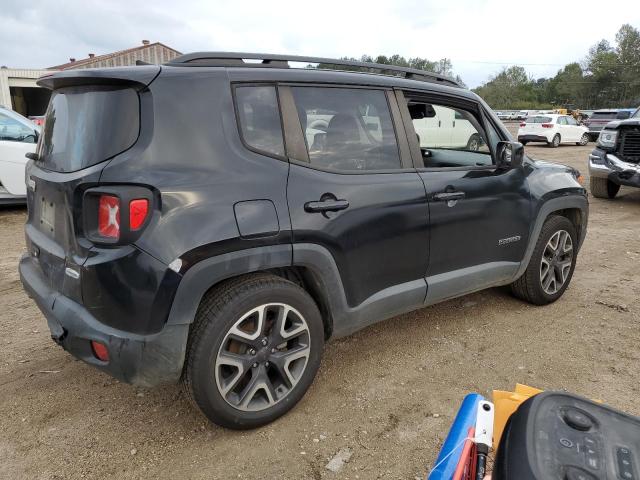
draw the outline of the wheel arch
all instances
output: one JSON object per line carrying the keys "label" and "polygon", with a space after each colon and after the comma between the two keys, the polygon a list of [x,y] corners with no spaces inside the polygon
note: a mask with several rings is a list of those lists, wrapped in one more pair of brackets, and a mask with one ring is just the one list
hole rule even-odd
{"label": "wheel arch", "polygon": [[253,248],[220,255],[204,259],[193,265],[184,273],[174,297],[166,325],[192,324],[198,308],[205,295],[223,282],[248,274],[267,273],[285,278],[301,286],[313,299],[321,312],[326,338],[330,337],[333,331],[332,303],[328,297],[327,284],[337,284],[335,279],[326,280],[322,275],[327,269],[312,263],[292,264],[293,245],[287,244]]}
{"label": "wheel arch", "polygon": [[578,236],[578,252],[581,247],[586,235],[588,220],[588,202],[585,195],[572,194],[558,197],[547,200],[541,205],[536,216],[531,229],[524,257],[516,274],[514,280],[520,277],[525,271],[528,265],[534,250],[537,241],[545,221],[552,215],[559,215],[568,218],[576,228]]}

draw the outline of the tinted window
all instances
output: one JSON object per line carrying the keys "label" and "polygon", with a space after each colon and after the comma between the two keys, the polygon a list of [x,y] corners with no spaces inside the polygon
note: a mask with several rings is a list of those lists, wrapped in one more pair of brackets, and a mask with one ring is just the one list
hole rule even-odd
{"label": "tinted window", "polygon": [[401,167],[395,134],[386,97],[384,91],[359,89],[310,87],[292,87],[292,91],[304,133],[311,165],[321,168],[350,171],[361,170],[396,169]]}
{"label": "tinted window", "polygon": [[248,146],[271,155],[284,156],[284,147],[281,124],[278,102],[274,86],[242,86],[235,89],[239,121],[243,139]]}
{"label": "tinted window", "polygon": [[532,116],[534,117],[529,117],[524,121],[527,123],[549,123],[553,120],[552,119],[551,117],[539,116]]}
{"label": "tinted window", "polygon": [[28,124],[27,121],[21,122],[6,113],[0,112],[0,141],[9,141],[29,143],[36,143],[37,137],[37,133],[35,127]]}
{"label": "tinted window", "polygon": [[616,115],[616,112],[594,112],[592,116],[590,118],[595,120],[600,119],[615,119]]}
{"label": "tinted window", "polygon": [[39,146],[39,154],[42,162],[46,168],[62,172],[75,171],[111,158],[132,146],[139,134],[139,100],[136,91],[130,88],[98,87],[70,87],[55,91],[49,105],[43,130],[43,140]]}
{"label": "tinted window", "polygon": [[618,119],[628,119],[630,116],[631,112],[627,111],[621,111],[617,113],[615,118]]}

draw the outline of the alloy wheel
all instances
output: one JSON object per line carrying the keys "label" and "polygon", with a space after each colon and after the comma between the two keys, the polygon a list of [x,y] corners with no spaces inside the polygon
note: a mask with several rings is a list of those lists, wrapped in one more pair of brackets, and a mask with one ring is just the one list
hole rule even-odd
{"label": "alloy wheel", "polygon": [[228,331],[218,352],[215,362],[215,378],[219,393],[230,406],[243,411],[260,411],[271,407],[282,400],[292,391],[303,375],[310,355],[310,336],[308,324],[302,315],[290,305],[279,303],[271,303],[261,305],[244,314]]}
{"label": "alloy wheel", "polygon": [[540,267],[540,279],[543,290],[549,295],[554,295],[563,287],[566,282],[572,267],[574,253],[572,240],[570,234],[564,230],[559,230],[553,234],[547,243],[543,252]]}

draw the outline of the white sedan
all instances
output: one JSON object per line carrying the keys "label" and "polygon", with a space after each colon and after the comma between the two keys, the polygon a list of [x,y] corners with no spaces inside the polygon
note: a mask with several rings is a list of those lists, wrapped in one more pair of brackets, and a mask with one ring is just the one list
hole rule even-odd
{"label": "white sedan", "polygon": [[517,135],[518,141],[525,145],[529,142],[544,142],[551,147],[557,147],[562,143],[572,143],[578,145],[586,145],[589,141],[588,128],[579,124],[572,116],[555,114],[544,114],[531,116],[521,123]]}
{"label": "white sedan", "polygon": [[24,155],[29,152],[35,152],[38,138],[40,134],[39,128],[33,122],[13,111],[0,107],[0,204],[18,204],[26,202],[25,167],[27,160]]}

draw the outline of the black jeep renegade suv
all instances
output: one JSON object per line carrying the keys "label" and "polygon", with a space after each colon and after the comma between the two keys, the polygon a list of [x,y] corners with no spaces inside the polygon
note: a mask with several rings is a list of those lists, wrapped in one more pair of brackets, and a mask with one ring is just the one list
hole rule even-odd
{"label": "black jeep renegade suv", "polygon": [[[20,261],[21,282],[46,316],[53,339],[73,355],[126,382],[147,386],[182,380],[193,400],[212,421],[230,428],[250,428],[267,423],[288,411],[304,395],[319,367],[324,342],[393,316],[488,287],[510,285],[515,295],[538,306],[557,300],[568,286],[587,227],[588,199],[572,168],[529,160],[481,99],[448,78],[418,70],[324,59],[249,54],[201,53],[182,56],[165,65],[60,72],[41,79],[38,84],[53,90],[42,138],[26,169],[29,213],[26,228],[27,252]],[[361,73],[309,68],[289,68],[289,62],[330,63],[365,70]]]}

